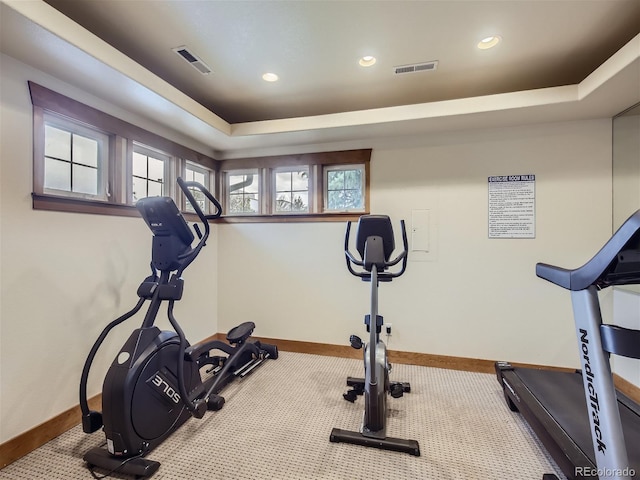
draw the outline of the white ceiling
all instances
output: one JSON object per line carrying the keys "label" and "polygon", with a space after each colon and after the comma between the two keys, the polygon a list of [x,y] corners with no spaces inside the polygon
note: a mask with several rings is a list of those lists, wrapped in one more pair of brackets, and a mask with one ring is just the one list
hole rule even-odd
{"label": "white ceiling", "polygon": [[[2,0],[2,52],[131,112],[163,123],[194,139],[217,158],[267,154],[284,150],[297,151],[374,147],[392,139],[443,132],[611,116],[640,101],[640,0],[454,1],[183,1]],[[171,50],[185,45],[214,70],[212,74],[202,75]],[[437,71],[394,75],[393,66],[438,60]],[[500,34],[504,41],[492,50],[478,50],[475,44],[489,34]],[[366,70],[357,64],[359,56],[376,55],[378,62]],[[260,76],[266,71],[274,71],[281,77],[277,83],[265,83]]]}

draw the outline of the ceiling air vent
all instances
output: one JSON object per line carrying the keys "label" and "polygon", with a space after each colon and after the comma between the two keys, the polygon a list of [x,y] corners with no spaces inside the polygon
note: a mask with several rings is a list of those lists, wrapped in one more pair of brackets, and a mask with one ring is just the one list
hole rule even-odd
{"label": "ceiling air vent", "polygon": [[428,71],[433,71],[437,69],[438,61],[429,61],[410,65],[398,66],[394,67],[394,72],[396,75],[421,72]]}
{"label": "ceiling air vent", "polygon": [[179,55],[192,66],[196,69],[202,74],[206,75],[212,73],[212,70],[197,56],[193,53],[188,50],[186,46],[184,46],[171,49]]}

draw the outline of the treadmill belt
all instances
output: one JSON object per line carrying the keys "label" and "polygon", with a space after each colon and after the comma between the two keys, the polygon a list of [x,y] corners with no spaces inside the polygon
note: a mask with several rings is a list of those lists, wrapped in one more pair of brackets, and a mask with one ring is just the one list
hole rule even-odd
{"label": "treadmill belt", "polygon": [[[579,373],[569,373],[554,371],[530,369],[514,369],[525,384],[547,411],[572,439],[575,443],[589,458],[594,459],[594,453],[583,386],[582,377]],[[638,474],[640,470],[640,416],[618,400],[619,409],[630,465]]]}

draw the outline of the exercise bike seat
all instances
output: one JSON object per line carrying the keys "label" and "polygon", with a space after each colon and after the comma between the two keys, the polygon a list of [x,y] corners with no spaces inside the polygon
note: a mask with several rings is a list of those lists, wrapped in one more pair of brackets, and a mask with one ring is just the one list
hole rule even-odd
{"label": "exercise bike seat", "polygon": [[227,333],[226,338],[229,343],[234,344],[241,344],[245,342],[251,335],[255,327],[255,322],[245,322],[233,328]]}

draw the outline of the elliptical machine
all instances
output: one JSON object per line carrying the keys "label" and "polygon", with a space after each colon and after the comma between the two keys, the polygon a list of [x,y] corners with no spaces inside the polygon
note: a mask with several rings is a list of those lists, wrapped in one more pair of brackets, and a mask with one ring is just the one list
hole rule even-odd
{"label": "elliptical machine", "polygon": [[[359,432],[333,428],[330,437],[330,442],[342,442],[408,453],[420,457],[419,443],[415,440],[408,440],[386,436],[387,398],[389,392],[393,398],[402,397],[404,393],[410,392],[410,384],[406,382],[390,382],[389,377],[391,366],[387,359],[386,347],[380,336],[383,325],[383,317],[378,314],[378,290],[379,282],[389,282],[403,274],[406,268],[408,251],[408,245],[404,220],[401,225],[404,250],[394,259],[390,260],[395,247],[393,228],[389,217],[384,215],[364,215],[359,218],[356,237],[356,247],[362,260],[357,260],[349,250],[349,242],[351,222],[347,223],[344,248],[347,267],[351,274],[371,283],[371,313],[365,316],[364,322],[369,333],[369,342],[364,349],[364,358],[365,378],[347,378],[347,385],[352,388],[343,395],[346,401],[354,402],[359,395],[364,395],[365,407],[362,427]],[[353,334],[350,338],[350,345],[357,350],[363,348],[363,341],[357,336]],[[393,273],[385,270],[396,265],[402,261],[400,271]],[[362,267],[362,271],[355,271],[351,265]]]}
{"label": "elliptical machine", "polygon": [[[186,182],[178,177],[177,182],[202,223],[204,234],[196,223],[194,229],[199,239],[195,247],[191,246],[195,237],[173,200],[168,197],[150,197],[139,200],[136,207],[153,233],[151,275],[144,279],[137,291],[139,299],[134,308],[106,326],[93,346],[83,368],[80,384],[80,402],[84,433],[92,433],[104,426],[107,448],[93,448],[85,454],[84,459],[93,474],[93,467],[138,477],[149,477],[159,469],[159,462],[142,458],[162,442],[191,416],[202,418],[207,410],[219,410],[226,400],[217,394],[233,379],[247,375],[269,358],[276,359],[279,353],[276,346],[248,340],[256,325],[252,322],[245,322],[230,330],[226,336],[228,343],[216,340],[206,341],[190,346],[173,313],[174,303],[182,298],[184,283],[181,275],[204,247],[210,232],[208,220],[220,217],[222,210],[220,204],[204,186],[196,182]],[[137,313],[148,299],[150,303],[141,327],[134,330],[109,368],[103,384],[102,412],[90,411],[87,399],[87,379],[92,362],[101,344],[112,329]],[[161,331],[154,323],[161,304],[168,301],[168,318],[175,331]],[[205,215],[189,188],[200,190],[216,209],[216,214]],[[212,354],[219,349],[224,355]]]}

